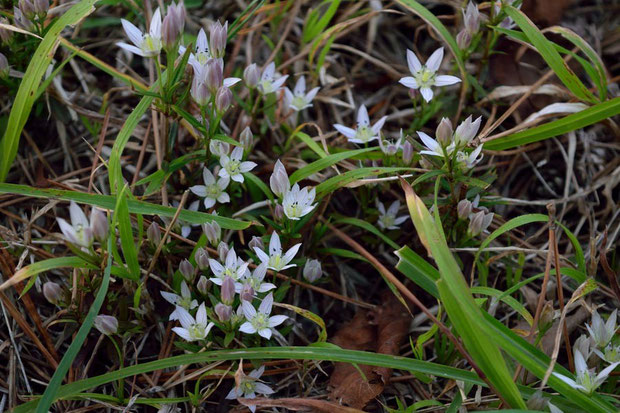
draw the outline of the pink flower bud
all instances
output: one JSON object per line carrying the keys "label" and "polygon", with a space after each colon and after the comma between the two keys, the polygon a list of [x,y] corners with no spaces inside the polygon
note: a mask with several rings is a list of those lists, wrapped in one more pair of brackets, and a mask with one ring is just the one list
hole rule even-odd
{"label": "pink flower bud", "polygon": [[109,226],[106,214],[99,209],[95,208],[91,212],[90,223],[93,234],[99,241],[103,241],[107,239],[108,235]]}
{"label": "pink flower bud", "polygon": [[407,164],[411,163],[413,156],[413,146],[409,141],[405,141],[402,148],[402,158],[404,163]]}
{"label": "pink flower bud", "polygon": [[208,59],[205,69],[205,82],[208,89],[211,94],[216,94],[218,90],[223,84],[223,69],[221,63],[216,59]]}
{"label": "pink flower bud", "polygon": [[224,241],[220,242],[217,248],[218,254],[220,261],[224,262],[229,251],[228,243],[227,245]]}
{"label": "pink flower bud", "polygon": [[248,245],[252,251],[254,251],[256,247],[257,248],[264,250],[264,244],[261,237],[253,236]]}
{"label": "pink flower bud", "polygon": [[460,201],[459,202],[457,206],[457,212],[459,219],[460,219],[464,220],[468,218],[472,211],[472,204],[469,200],[465,199],[464,199]]}
{"label": "pink flower bud", "polygon": [[316,258],[311,260],[307,260],[304,266],[303,271],[303,276],[308,282],[313,283],[320,279],[322,275],[322,270],[320,262]]}
{"label": "pink flower bud", "polygon": [[449,145],[452,141],[453,134],[453,130],[452,125],[449,119],[444,117],[441,120],[436,130],[436,140],[443,146]]}
{"label": "pink flower bud", "polygon": [[270,187],[272,191],[276,196],[281,197],[290,189],[290,184],[288,175],[284,166],[280,160],[276,160],[273,171],[270,177]]}
{"label": "pink flower bud", "polygon": [[29,0],[19,0],[18,5],[19,8],[23,15],[30,20],[34,18],[36,14],[34,4]]}
{"label": "pink flower bud", "polygon": [[202,248],[198,248],[195,254],[195,261],[198,268],[203,271],[208,269],[209,267],[209,261],[208,263],[209,257],[208,253],[204,248],[200,247]]}
{"label": "pink flower bud", "polygon": [[39,16],[44,17],[49,9],[49,0],[34,0],[34,9],[35,11]]}
{"label": "pink flower bud", "polygon": [[230,305],[234,301],[235,293],[235,284],[234,280],[230,277],[225,277],[222,283],[221,288],[221,301],[225,304]]}
{"label": "pink flower bud", "polygon": [[216,221],[211,221],[213,222],[202,224],[202,228],[210,244],[215,247],[220,242],[221,236],[221,228]]}
{"label": "pink flower bud", "polygon": [[260,72],[256,64],[254,62],[245,68],[243,75],[244,81],[247,87],[251,89],[255,88],[258,84],[260,80]]}
{"label": "pink flower bud", "polygon": [[492,213],[487,214],[483,211],[479,211],[471,217],[469,225],[468,230],[469,235],[473,237],[481,233],[489,227],[492,221],[494,214]]}
{"label": "pink flower bud", "polygon": [[0,79],[3,78],[8,77],[10,70],[8,60],[4,54],[0,53]]}
{"label": "pink flower bud", "polygon": [[214,309],[214,310],[220,322],[225,322],[230,320],[232,316],[232,308],[228,305],[226,305],[222,303],[217,303]]}
{"label": "pink flower bud", "polygon": [[157,246],[161,241],[161,236],[162,236],[160,228],[158,224],[154,222],[152,222],[148,228],[147,231],[147,238],[149,242],[155,246]]}
{"label": "pink flower bud", "polygon": [[[0,28],[0,41],[3,43],[9,43],[11,39],[12,35],[12,31],[2,28]],[[5,18],[4,17],[0,17],[0,23],[8,25],[9,21]],[[8,68],[8,64],[7,62],[7,66]]]}
{"label": "pink flower bud", "polygon": [[478,8],[474,3],[470,1],[465,11],[463,11],[465,28],[471,36],[477,33],[479,29],[481,18]]}
{"label": "pink flower bud", "polygon": [[180,264],[179,266],[179,270],[185,279],[189,282],[191,282],[194,278],[195,274],[195,270],[192,264],[186,259],[184,259]]}
{"label": "pink flower bud", "polygon": [[210,30],[210,36],[209,41],[210,45],[210,52],[213,57],[217,58],[221,58],[224,56],[227,39],[227,33],[228,25],[227,21],[223,26],[218,21],[211,25]]}
{"label": "pink flower bud", "polygon": [[462,50],[466,50],[469,46],[471,42],[471,36],[467,30],[463,29],[457,34],[456,39],[458,47]]}
{"label": "pink flower bud", "polygon": [[212,139],[209,145],[209,148],[212,154],[218,158],[229,153],[230,147],[230,145],[226,142],[225,142],[218,140]]}
{"label": "pink flower bud", "polygon": [[179,35],[183,34],[186,16],[186,10],[182,1],[177,4],[173,1],[171,5],[169,6],[167,15],[170,15],[173,19],[173,25],[177,30]]}
{"label": "pink flower bud", "polygon": [[229,108],[232,103],[233,99],[233,95],[230,89],[225,86],[221,86],[218,90],[216,96],[215,104],[217,109],[219,113],[223,113]]}
{"label": "pink flower bud", "polygon": [[118,321],[115,317],[107,315],[98,315],[94,321],[94,326],[103,334],[107,335],[111,335],[116,333],[118,329]]}
{"label": "pink flower bud", "polygon": [[60,285],[56,283],[52,282],[46,282],[43,286],[43,294],[47,301],[52,304],[57,305],[61,299],[63,295],[63,291]]}
{"label": "pink flower bud", "polygon": [[179,39],[180,33],[178,27],[176,26],[177,22],[177,19],[175,15],[169,12],[164,18],[161,28],[161,34],[162,42],[164,47],[168,52],[172,52],[175,48]]}
{"label": "pink flower bud", "polygon": [[284,215],[284,209],[282,205],[281,204],[277,204],[274,209],[274,213],[273,214],[274,218],[276,221],[280,221],[283,219]]}
{"label": "pink flower bud", "polygon": [[200,277],[198,282],[196,286],[198,291],[202,294],[205,295],[207,294],[209,285],[209,280],[204,275]]}
{"label": "pink flower bud", "polygon": [[196,103],[200,106],[204,106],[208,104],[211,95],[209,90],[205,82],[201,81],[201,79],[196,75],[194,75],[190,91],[192,97]]}
{"label": "pink flower bud", "polygon": [[242,300],[251,302],[253,300],[255,291],[254,290],[251,285],[245,283],[242,287],[240,294],[240,297]]}
{"label": "pink flower bud", "polygon": [[253,134],[249,126],[247,126],[241,133],[239,137],[240,142],[243,146],[245,150],[249,151],[252,148],[253,144]]}

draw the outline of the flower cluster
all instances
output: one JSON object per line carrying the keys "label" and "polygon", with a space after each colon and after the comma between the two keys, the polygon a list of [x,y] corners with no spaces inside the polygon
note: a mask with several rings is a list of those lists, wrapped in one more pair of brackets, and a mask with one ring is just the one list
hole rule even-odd
{"label": "flower cluster", "polygon": [[282,200],[283,213],[291,220],[298,220],[312,211],[317,205],[313,203],[317,194],[315,188],[310,189],[307,187],[301,188],[296,182],[291,188],[289,177],[285,167],[280,160],[277,160],[272,174],[270,178],[270,185],[272,192]]}

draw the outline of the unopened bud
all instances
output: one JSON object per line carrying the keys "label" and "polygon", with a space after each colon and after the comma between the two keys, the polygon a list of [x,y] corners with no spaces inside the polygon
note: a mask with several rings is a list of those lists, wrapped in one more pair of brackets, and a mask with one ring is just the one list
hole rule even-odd
{"label": "unopened bud", "polygon": [[[12,31],[5,29],[0,27],[0,42],[3,43],[9,43],[11,39],[12,35]],[[8,25],[9,21],[5,18],[4,17],[0,17],[0,24],[3,24]]]}
{"label": "unopened bud", "polygon": [[229,245],[222,241],[217,247],[218,254],[220,261],[224,262],[225,261],[229,251]]}
{"label": "unopened bud", "polygon": [[541,391],[536,391],[529,399],[526,404],[528,408],[529,409],[539,411],[544,411],[547,404],[548,399],[543,397]]}
{"label": "unopened bud", "polygon": [[468,230],[470,236],[476,236],[481,233],[487,228],[488,228],[492,220],[494,214],[492,213],[487,214],[483,211],[479,211],[470,218],[470,222]]}
{"label": "unopened bud", "polygon": [[19,8],[23,15],[30,20],[34,18],[36,14],[35,10],[34,5],[30,0],[19,0],[18,5]]}
{"label": "unopened bud", "polygon": [[233,99],[233,95],[230,89],[225,86],[221,86],[217,91],[215,103],[216,103],[216,107],[219,113],[223,113],[229,108],[232,103]]}
{"label": "unopened bud", "polygon": [[147,231],[147,238],[150,243],[155,246],[158,245],[161,241],[161,236],[162,236],[160,228],[158,224],[154,222],[152,222],[148,228]]}
{"label": "unopened bud", "polygon": [[169,12],[164,18],[162,23],[161,30],[161,37],[164,48],[169,52],[172,52],[175,48],[179,39],[180,33],[178,27],[176,26],[177,22],[177,17]]}
{"label": "unopened bud", "polygon": [[284,166],[280,160],[276,160],[273,171],[270,177],[270,186],[272,191],[276,196],[281,197],[290,190],[290,184],[288,175]]}
{"label": "unopened bud", "polygon": [[247,126],[241,133],[239,137],[239,140],[242,145],[246,151],[251,149],[253,145],[253,134],[249,126]]}
{"label": "unopened bud", "polygon": [[201,247],[196,250],[195,257],[194,257],[197,267],[201,270],[207,270],[209,267],[209,257],[208,252],[203,248]]}
{"label": "unopened bud", "polygon": [[403,163],[406,164],[410,164],[412,160],[413,156],[413,146],[409,141],[405,141],[402,148],[402,155]]}
{"label": "unopened bud", "polygon": [[44,17],[49,9],[49,0],[34,0],[34,9],[35,11],[39,16]]}
{"label": "unopened bud", "polygon": [[429,170],[433,169],[433,164],[429,161],[426,158],[422,157],[419,162],[421,167]]}
{"label": "unopened bud", "polygon": [[243,75],[244,81],[247,87],[251,89],[255,88],[258,84],[260,80],[260,74],[257,64],[253,63],[245,68]]}
{"label": "unopened bud", "polygon": [[224,279],[221,286],[221,301],[225,304],[230,305],[234,301],[235,293],[235,283],[232,278],[227,276]]}
{"label": "unopened bud", "polygon": [[541,312],[540,317],[539,326],[539,330],[545,331],[550,328],[553,322],[554,316],[554,312],[553,305],[551,301],[547,301],[544,306]]}
{"label": "unopened bud", "polygon": [[458,34],[457,32],[456,40],[458,47],[462,50],[466,50],[469,46],[471,43],[471,36],[467,30],[466,29],[462,29]]}
{"label": "unopened bud", "polygon": [[14,7],[13,12],[13,18],[14,24],[18,27],[26,30],[30,30],[32,28],[33,24],[30,19],[30,18],[25,15],[19,7]]}
{"label": "unopened bud", "polygon": [[0,53],[0,79],[8,77],[10,70],[8,60],[4,54]]}
{"label": "unopened bud", "polygon": [[470,1],[465,11],[463,11],[464,17],[464,22],[466,30],[472,35],[476,34],[478,32],[481,20],[480,13],[477,6],[472,2]]}
{"label": "unopened bud", "polygon": [[57,305],[60,301],[63,295],[63,291],[61,286],[54,282],[46,282],[43,286],[43,294],[47,301],[52,304]]}
{"label": "unopened bud", "polygon": [[109,226],[106,214],[102,211],[100,209],[94,208],[91,213],[90,223],[93,234],[99,241],[103,241],[107,239],[108,235]]}
{"label": "unopened bud", "polygon": [[218,90],[223,84],[223,69],[221,63],[216,59],[208,59],[205,69],[205,83],[208,89],[211,94],[216,94]]}
{"label": "unopened bud", "polygon": [[468,218],[472,211],[472,202],[466,199],[464,199],[460,201],[459,202],[457,206],[457,212],[459,219],[465,220]]}
{"label": "unopened bud", "polygon": [[273,214],[274,218],[276,221],[280,221],[283,219],[284,215],[284,209],[282,205],[281,204],[277,204],[274,209],[274,213]]}
{"label": "unopened bud", "polygon": [[111,335],[116,333],[118,329],[118,321],[115,317],[107,315],[98,315],[94,321],[94,326],[103,334],[107,335]]}
{"label": "unopened bud", "polygon": [[195,102],[200,106],[204,106],[208,104],[210,97],[210,93],[208,88],[206,84],[199,76],[195,74],[191,86],[190,93]]}
{"label": "unopened bud", "polygon": [[211,221],[213,222],[203,224],[202,227],[205,234],[210,244],[215,247],[220,242],[221,236],[221,228],[216,221]]}
{"label": "unopened bud", "polygon": [[227,155],[228,154],[230,149],[230,145],[226,142],[225,142],[218,140],[212,139],[209,145],[210,152],[215,156],[219,158],[223,155]]}
{"label": "unopened bud", "polygon": [[202,275],[197,283],[196,287],[198,291],[199,292],[203,295],[206,295],[208,291],[209,282],[207,278],[203,275]]}
{"label": "unopened bud", "polygon": [[179,35],[183,34],[186,16],[186,10],[182,1],[177,4],[173,1],[171,5],[169,6],[167,15],[171,15],[174,20],[174,27],[177,28]]}
{"label": "unopened bud", "polygon": [[313,283],[320,279],[322,275],[322,270],[320,261],[316,259],[307,260],[304,266],[303,271],[303,276],[308,282]]}
{"label": "unopened bud", "polygon": [[262,240],[262,238],[255,236],[254,235],[248,244],[249,248],[250,246],[251,251],[254,251],[256,247],[257,248],[264,250],[264,244]]}
{"label": "unopened bud", "polygon": [[211,25],[210,30],[209,42],[210,50],[211,55],[216,58],[221,58],[224,56],[227,39],[227,33],[228,25],[227,21],[223,26],[218,21]]}
{"label": "unopened bud", "polygon": [[254,290],[250,284],[244,284],[240,292],[240,298],[243,300],[252,302],[251,301],[253,300],[255,291]]}
{"label": "unopened bud", "polygon": [[217,303],[214,309],[214,310],[220,322],[225,322],[231,319],[232,315],[232,308],[228,305],[226,305],[222,303]]}
{"label": "unopened bud", "polygon": [[436,138],[439,143],[443,146],[449,145],[452,141],[453,133],[453,129],[450,120],[446,118],[442,118],[442,119],[437,127],[436,132]]}
{"label": "unopened bud", "polygon": [[185,279],[189,282],[191,282],[194,278],[195,274],[195,270],[192,264],[186,259],[184,259],[180,264],[179,266],[179,270]]}

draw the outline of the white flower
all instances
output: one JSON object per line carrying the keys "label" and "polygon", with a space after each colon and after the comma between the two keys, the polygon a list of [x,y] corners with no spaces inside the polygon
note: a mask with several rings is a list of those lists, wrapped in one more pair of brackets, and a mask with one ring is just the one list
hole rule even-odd
{"label": "white flower", "polygon": [[480,145],[474,150],[468,154],[462,151],[458,151],[456,157],[457,161],[463,165],[468,169],[472,168],[483,159],[483,155],[480,154],[484,146]]}
{"label": "white flower", "polygon": [[412,89],[419,89],[425,101],[429,102],[433,97],[432,85],[438,87],[451,85],[462,81],[455,76],[445,75],[436,75],[443,58],[444,50],[442,46],[431,54],[425,65],[422,65],[420,61],[413,51],[407,49],[407,63],[412,76],[402,77],[399,82],[405,86]]}
{"label": "white flower", "polygon": [[370,126],[370,122],[368,113],[366,107],[362,104],[358,110],[357,119],[357,129],[353,129],[340,124],[334,124],[335,129],[347,138],[349,142],[356,143],[367,143],[379,138],[380,131],[384,124],[388,116],[384,116],[377,121],[374,125]]}
{"label": "white flower", "polygon": [[[190,53],[188,61],[192,66],[199,65],[205,65],[208,60],[212,58],[209,49],[208,44],[208,40],[205,31],[201,28],[197,37],[195,51],[194,53]],[[179,54],[184,55],[187,49],[183,46],[179,46]]]}
{"label": "white flower", "polygon": [[[242,374],[240,379],[226,397],[229,400],[243,397],[244,398],[251,399],[256,398],[256,394],[270,395],[275,391],[265,384],[259,381],[259,379],[262,375],[266,367],[262,366],[261,367],[250,372],[248,375]],[[252,405],[248,408],[253,412],[255,411],[256,407]]]}
{"label": "white flower", "polygon": [[[241,285],[249,285],[253,289],[255,293],[265,293],[277,287],[272,283],[263,282],[266,274],[267,268],[267,262],[263,262],[257,266],[251,274],[248,270],[241,281]],[[241,288],[236,292],[240,294]]]}
{"label": "white flower", "polygon": [[[426,148],[425,150],[420,151],[420,154],[424,154],[434,156],[444,157],[443,149],[440,143],[425,133],[417,130],[416,134],[417,133]],[[453,148],[452,144],[446,148],[448,156]]]}
{"label": "white flower", "polygon": [[204,198],[204,206],[208,209],[214,206],[216,202],[223,203],[227,203],[230,201],[230,197],[225,191],[228,186],[230,181],[230,177],[220,177],[217,181],[209,169],[205,167],[203,170],[203,177],[204,185],[197,185],[190,187],[191,191],[198,196]]}
{"label": "white flower", "polygon": [[232,247],[227,253],[224,265],[214,259],[210,258],[209,263],[211,270],[216,277],[209,279],[217,285],[222,285],[223,281],[226,277],[230,277],[238,284],[237,282],[249,272],[248,267],[248,263],[237,257],[235,250]]}
{"label": "white flower", "polygon": [[602,318],[595,310],[592,315],[591,324],[587,325],[586,326],[594,343],[600,348],[605,347],[611,340],[614,336],[617,328],[616,324],[617,318],[617,309],[612,312],[606,323]]}
{"label": "white flower", "polygon": [[480,127],[482,118],[480,116],[473,122],[471,114],[465,121],[461,122],[454,133],[453,138],[454,144],[457,148],[469,144],[477,134]]}
{"label": "white flower", "polygon": [[270,316],[273,303],[273,294],[269,293],[262,301],[257,312],[250,302],[243,300],[241,304],[243,313],[247,321],[242,324],[239,328],[239,331],[249,334],[258,334],[266,339],[270,339],[272,335],[271,329],[283,323],[288,317],[284,315]]}
{"label": "white flower", "polygon": [[386,211],[384,204],[377,200],[377,207],[380,213],[378,221],[378,225],[383,229],[393,230],[394,229],[398,229],[400,224],[404,223],[409,217],[405,215],[403,216],[397,217],[397,214],[400,207],[400,201],[396,200],[390,206]]}
{"label": "white flower", "polygon": [[282,76],[275,80],[274,81],[275,71],[275,64],[276,63],[272,62],[264,68],[261,77],[258,87],[259,91],[264,95],[270,94],[279,90],[285,82],[289,75]]}
{"label": "white flower", "polygon": [[[90,223],[82,210],[76,203],[72,201],[69,208],[71,224],[61,218],[57,218],[57,221],[66,241],[82,247],[88,248],[93,245],[94,237],[92,226],[92,222]],[[91,214],[91,222],[94,215],[95,214]]]}
{"label": "white flower", "polygon": [[320,89],[320,87],[316,87],[312,89],[306,94],[306,86],[305,77],[301,76],[298,80],[293,91],[291,91],[287,86],[284,91],[285,92],[284,99],[285,106],[295,111],[299,111],[312,106],[312,101]]}
{"label": "white flower", "polygon": [[219,176],[224,178],[228,177],[234,181],[242,183],[244,182],[244,178],[242,174],[248,172],[258,165],[254,162],[248,161],[242,161],[243,151],[243,147],[236,147],[229,156],[225,154],[220,157],[220,162],[221,168],[219,172]]}
{"label": "white flower", "polygon": [[149,33],[145,34],[133,24],[125,19],[121,19],[122,25],[129,39],[135,45],[132,45],[122,42],[117,43],[118,46],[132,53],[145,57],[153,57],[159,55],[162,47],[161,34],[161,27],[162,25],[160,9],[157,8],[151,19]]}
{"label": "white flower", "polygon": [[271,236],[269,246],[269,255],[259,248],[255,246],[254,250],[261,262],[262,263],[266,263],[267,267],[275,271],[279,271],[296,266],[296,264],[289,264],[297,253],[302,243],[295,244],[282,256],[283,252],[278,234],[274,231]]}
{"label": "white flower", "polygon": [[178,312],[179,317],[178,319],[182,327],[174,327],[172,330],[179,336],[188,341],[204,340],[214,325],[212,322],[208,322],[206,308],[203,302],[199,307],[196,314],[196,318],[192,317],[190,313],[182,307],[178,307],[174,312]]}
{"label": "white flower", "polygon": [[608,376],[620,363],[620,362],[613,363],[596,375],[593,370],[588,370],[586,362],[582,354],[577,349],[574,354],[576,374],[576,380],[571,379],[557,373],[552,373],[557,377],[572,387],[583,391],[588,394],[593,393],[600,385],[604,383]]}
{"label": "white flower", "polygon": [[592,351],[600,358],[605,361],[609,363],[615,363],[620,362],[620,345],[609,344],[605,349],[604,353],[598,350],[597,348]]}
{"label": "white flower", "polygon": [[288,175],[284,166],[280,160],[278,159],[275,164],[272,174],[270,177],[270,187],[273,193],[278,197],[282,196],[287,193],[290,189],[290,183]]}
{"label": "white flower", "polygon": [[308,190],[308,186],[301,189],[297,183],[295,183],[292,188],[292,189],[285,193],[283,198],[282,205],[286,216],[292,220],[298,220],[309,213],[315,208],[317,204],[313,204],[316,194],[315,188]]}
{"label": "white flower", "polygon": [[160,291],[160,293],[165,300],[176,307],[174,311],[170,314],[169,320],[171,321],[179,319],[178,307],[187,310],[192,310],[198,306],[197,300],[191,298],[191,293],[188,286],[185,281],[181,281],[181,296],[177,295],[177,294],[164,291]]}
{"label": "white flower", "polygon": [[401,128],[400,133],[398,138],[394,140],[393,139],[385,138],[384,136],[380,136],[379,141],[379,145],[382,151],[385,155],[392,156],[397,154],[399,150],[401,150],[405,139]]}

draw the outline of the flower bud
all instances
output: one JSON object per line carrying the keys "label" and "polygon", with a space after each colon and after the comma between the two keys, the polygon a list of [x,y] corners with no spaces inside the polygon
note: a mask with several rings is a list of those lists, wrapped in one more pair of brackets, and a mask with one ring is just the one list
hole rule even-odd
{"label": "flower bud", "polygon": [[213,222],[203,224],[202,227],[207,239],[211,245],[215,247],[219,242],[221,238],[221,228],[216,221],[211,221]]}
{"label": "flower bud", "polygon": [[458,46],[461,50],[466,50],[469,46],[471,43],[471,36],[467,30],[466,29],[462,29],[457,35],[456,37],[456,41]]}
{"label": "flower bud", "polygon": [[548,330],[551,326],[553,322],[554,316],[554,312],[553,305],[551,301],[547,301],[544,306],[541,312],[539,322],[539,326],[538,324],[539,331],[544,331]]}
{"label": "flower bud", "polygon": [[487,214],[483,211],[479,211],[470,218],[470,222],[468,232],[472,236],[476,236],[481,233],[488,228],[492,221],[494,213]]}
{"label": "flower bud", "polygon": [[265,250],[263,240],[262,242],[262,238],[255,236],[254,235],[248,244],[248,245],[253,252],[256,248],[262,249],[260,250]]}
{"label": "flower bud", "polygon": [[209,59],[205,67],[205,83],[208,89],[211,94],[216,94],[218,90],[223,84],[223,69],[221,63],[216,59]]}
{"label": "flower bud", "polygon": [[404,163],[407,164],[411,163],[413,156],[413,146],[409,141],[405,141],[402,148],[402,158]]}
{"label": "flower bud", "polygon": [[209,267],[209,256],[207,250],[201,247],[199,248],[198,248],[195,254],[195,261],[198,268],[203,271],[208,269]]}
{"label": "flower bud", "polygon": [[103,334],[107,335],[111,335],[116,333],[118,329],[118,321],[115,317],[107,315],[98,315],[94,321],[94,326]]}
{"label": "flower bud", "polygon": [[179,39],[180,35],[179,29],[176,25],[177,23],[177,19],[175,15],[169,12],[164,18],[161,28],[161,34],[162,42],[164,47],[168,52],[172,52],[175,48]]}
{"label": "flower bud", "polygon": [[162,236],[160,228],[158,224],[154,222],[152,222],[148,228],[147,231],[147,238],[150,243],[155,246],[159,245]]}
{"label": "flower bud", "polygon": [[229,108],[232,103],[233,99],[233,95],[230,89],[225,86],[221,86],[218,90],[216,96],[215,105],[216,103],[216,108],[219,113],[223,113]]}
{"label": "flower bud", "polygon": [[103,241],[107,239],[108,235],[109,226],[106,214],[101,209],[94,208],[91,212],[90,223],[93,234],[99,241]]}
{"label": "flower bud", "polygon": [[304,266],[303,271],[303,276],[308,282],[313,283],[320,279],[322,275],[322,271],[321,264],[316,258],[311,260],[307,260]]}
{"label": "flower bud", "polygon": [[39,16],[44,17],[47,13],[49,9],[49,0],[34,0],[34,7],[35,11]]}
{"label": "flower bud", "polygon": [[228,244],[222,241],[217,247],[218,254],[220,261],[225,262],[227,254],[228,254],[229,250]]}
{"label": "flower bud", "polygon": [[235,293],[235,283],[232,278],[227,276],[224,279],[221,286],[221,301],[225,304],[230,305],[234,301]]}
{"label": "flower bud", "polygon": [[190,93],[195,102],[200,106],[204,106],[208,104],[210,97],[210,93],[208,88],[206,84],[199,76],[195,74],[191,86]]}
{"label": "flower bud", "polygon": [[273,216],[276,221],[282,221],[282,220],[284,216],[284,209],[282,205],[281,204],[277,204],[274,209],[274,211]]}
{"label": "flower bud", "polygon": [[210,30],[209,42],[210,50],[211,55],[217,58],[221,58],[224,56],[227,39],[227,35],[228,23],[226,22],[223,26],[218,21],[211,25]]}
{"label": "flower bud", "polygon": [[173,1],[171,5],[169,6],[167,15],[170,15],[173,19],[173,25],[177,30],[179,35],[183,34],[186,16],[186,10],[182,1],[177,4]]}
{"label": "flower bud", "polygon": [[276,160],[273,171],[270,177],[270,186],[272,191],[276,196],[281,197],[290,189],[290,184],[288,175],[284,166],[280,160]]}
{"label": "flower bud", "polygon": [[547,404],[548,399],[543,397],[541,391],[536,391],[529,399],[526,404],[529,410],[530,409],[540,411],[544,411]]}
{"label": "flower bud", "polygon": [[26,30],[30,30],[32,28],[33,24],[30,19],[24,14],[20,8],[16,7],[14,7],[13,12],[13,18],[14,24],[18,27]]}
{"label": "flower bud", "polygon": [[10,70],[8,60],[4,54],[0,53],[0,79],[8,77]]}
{"label": "flower bud", "polygon": [[18,5],[19,8],[23,15],[30,20],[32,20],[35,16],[36,15],[35,8],[34,4],[29,0],[19,0]]}
{"label": "flower bud", "polygon": [[249,126],[247,126],[241,133],[239,137],[239,140],[242,145],[246,151],[248,151],[252,148],[253,144],[253,134]]}
{"label": "flower bud", "polygon": [[465,11],[463,11],[464,19],[464,24],[466,29],[471,36],[477,33],[479,29],[481,19],[480,14],[478,8],[474,3],[470,1]]}
{"label": "flower bud", "polygon": [[[12,35],[12,31],[2,28],[0,28],[0,42],[3,43],[9,43],[11,39]],[[0,17],[0,24],[4,24],[8,25],[9,21],[5,18],[4,17]]]}
{"label": "flower bud", "polygon": [[465,220],[468,218],[472,211],[472,202],[466,199],[464,199],[460,201],[459,202],[457,206],[457,212],[459,219]]}
{"label": "flower bud", "polygon": [[449,145],[452,141],[453,133],[453,129],[450,120],[444,117],[440,122],[436,130],[436,140],[443,146]]}
{"label": "flower bud", "polygon": [[195,270],[192,264],[186,259],[184,259],[180,264],[179,266],[179,270],[185,279],[189,282],[191,282],[194,278],[195,274]]}
{"label": "flower bud", "polygon": [[207,278],[203,275],[202,275],[197,283],[196,287],[198,291],[199,292],[203,295],[206,295],[208,291],[209,282]]}
{"label": "flower bud", "polygon": [[258,84],[260,80],[260,74],[257,64],[253,63],[245,68],[243,75],[244,81],[247,87],[251,89],[255,88]]}
{"label": "flower bud", "polygon": [[57,305],[61,299],[63,295],[63,291],[61,286],[54,282],[46,282],[43,286],[43,294],[47,301],[52,304]]}
{"label": "flower bud", "polygon": [[251,302],[253,300],[255,291],[254,290],[250,284],[244,284],[240,292],[240,298],[243,300]]}
{"label": "flower bud", "polygon": [[218,140],[212,139],[209,145],[210,152],[215,156],[219,158],[223,155],[227,155],[228,154],[230,149],[230,145],[226,142],[225,142]]}
{"label": "flower bud", "polygon": [[231,307],[222,303],[217,303],[214,309],[214,310],[220,322],[225,322],[231,319],[232,315],[233,312]]}

